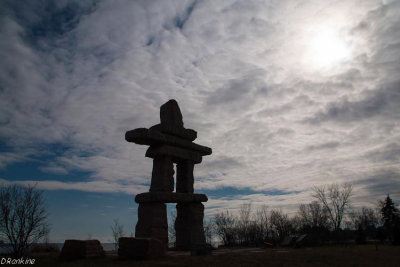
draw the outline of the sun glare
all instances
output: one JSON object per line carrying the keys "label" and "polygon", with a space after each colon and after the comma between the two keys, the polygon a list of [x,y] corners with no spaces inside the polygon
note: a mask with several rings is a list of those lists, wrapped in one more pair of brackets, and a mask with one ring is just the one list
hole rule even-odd
{"label": "sun glare", "polygon": [[331,32],[320,32],[310,39],[306,55],[306,61],[307,65],[311,65],[315,68],[329,68],[336,67],[340,63],[347,60],[350,55],[350,50],[348,46],[342,38],[338,35]]}

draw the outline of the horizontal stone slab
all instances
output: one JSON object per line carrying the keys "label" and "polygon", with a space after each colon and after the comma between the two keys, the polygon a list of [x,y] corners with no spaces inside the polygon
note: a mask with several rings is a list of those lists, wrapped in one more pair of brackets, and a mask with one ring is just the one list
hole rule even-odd
{"label": "horizontal stone slab", "polygon": [[131,130],[126,132],[125,137],[126,141],[131,142],[142,145],[147,145],[154,146],[166,144],[183,148],[195,151],[199,153],[203,156],[212,154],[212,149],[208,147],[200,145],[178,137],[160,132],[155,130],[150,130],[146,128],[136,128],[138,129]]}
{"label": "horizontal stone slab", "polygon": [[185,161],[189,160],[196,164],[201,163],[202,159],[202,157],[200,153],[190,150],[184,149],[179,147],[175,147],[167,145],[164,145],[160,146],[151,146],[146,152],[145,156],[151,158],[155,158],[158,156],[166,156],[171,157],[174,162]]}
{"label": "horizontal stone slab", "polygon": [[143,193],[136,195],[135,200],[135,202],[140,203],[156,202],[167,203],[179,203],[202,202],[207,202],[208,200],[207,196],[204,194],[179,193],[172,192],[145,192],[147,193]]}
{"label": "horizontal stone slab", "polygon": [[149,128],[149,130],[153,130],[168,134],[177,136],[182,138],[186,140],[193,141],[197,138],[197,133],[196,131],[192,129],[188,129],[181,127],[177,127],[174,125],[161,124],[157,124]]}

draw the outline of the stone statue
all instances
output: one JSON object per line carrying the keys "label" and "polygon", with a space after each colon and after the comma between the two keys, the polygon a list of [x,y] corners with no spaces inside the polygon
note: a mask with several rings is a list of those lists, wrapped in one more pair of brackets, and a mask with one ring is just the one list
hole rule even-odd
{"label": "stone statue", "polygon": [[[205,239],[203,226],[204,208],[202,203],[208,200],[206,194],[194,194],[194,178],[193,174],[194,164],[201,163],[202,157],[212,153],[212,149],[192,142],[197,138],[197,132],[191,129],[184,128],[181,111],[176,100],[170,100],[160,107],[160,123],[148,128],[139,128],[126,132],[125,137],[126,141],[149,146],[145,156],[153,159],[153,165],[150,192],[139,194],[135,197],[135,201],[139,203],[138,216],[135,232],[135,237],[156,238],[168,246],[168,228],[166,207],[165,203],[177,203],[177,217],[175,222],[176,238],[176,248],[180,250],[186,250],[195,245],[205,245]],[[177,166],[176,177],[176,192],[174,192],[174,162]]]}

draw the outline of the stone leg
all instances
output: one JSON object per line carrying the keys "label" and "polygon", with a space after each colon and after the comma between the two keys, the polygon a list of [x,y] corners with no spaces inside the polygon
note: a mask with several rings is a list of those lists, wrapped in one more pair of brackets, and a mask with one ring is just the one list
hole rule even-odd
{"label": "stone leg", "polygon": [[179,250],[188,250],[192,248],[192,246],[205,244],[205,238],[203,226],[204,208],[203,203],[179,203],[176,205],[177,211],[177,217],[175,222],[176,240],[176,248]]}
{"label": "stone leg", "polygon": [[194,191],[193,184],[194,186],[194,178],[193,173],[194,167],[194,163],[190,161],[185,161],[183,162],[179,162],[177,165],[177,177],[176,192],[183,193],[193,193]]}
{"label": "stone leg", "polygon": [[136,225],[135,232],[135,237],[154,238],[160,240],[167,248],[168,244],[168,232],[167,211],[165,203],[140,203],[138,210],[138,221]]}
{"label": "stone leg", "polygon": [[174,191],[174,168],[172,159],[169,157],[160,156],[153,159],[153,167],[151,183],[150,192],[161,192],[159,191],[166,192],[164,191],[170,192]]}

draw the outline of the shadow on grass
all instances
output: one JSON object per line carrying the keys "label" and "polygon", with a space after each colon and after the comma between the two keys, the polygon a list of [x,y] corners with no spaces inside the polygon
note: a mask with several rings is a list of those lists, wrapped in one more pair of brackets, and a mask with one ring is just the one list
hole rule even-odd
{"label": "shadow on grass", "polygon": [[377,251],[374,245],[349,246],[319,247],[295,249],[272,249],[268,250],[262,249],[237,249],[221,251],[216,250],[213,255],[201,256],[177,255],[169,254],[159,259],[138,261],[130,260],[121,260],[116,255],[108,254],[105,258],[86,259],[69,262],[58,261],[58,253],[49,253],[33,254],[28,257],[35,258],[35,266],[141,266],[227,266],[231,267],[238,266],[360,266],[399,266],[400,258],[400,246],[388,246],[380,245]]}

